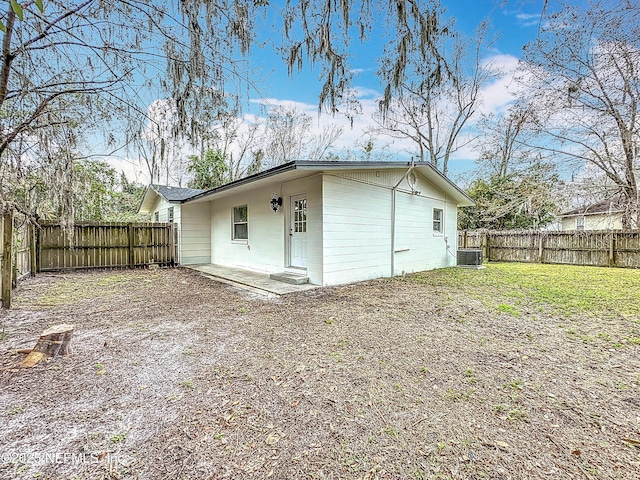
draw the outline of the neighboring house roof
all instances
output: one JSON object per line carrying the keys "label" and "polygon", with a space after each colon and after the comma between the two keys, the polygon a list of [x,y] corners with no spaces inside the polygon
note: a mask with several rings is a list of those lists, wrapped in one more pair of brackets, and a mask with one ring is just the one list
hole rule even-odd
{"label": "neighboring house roof", "polygon": [[[181,203],[204,201],[212,200],[228,193],[245,191],[270,182],[276,179],[283,181],[288,181],[305,176],[312,172],[344,170],[382,170],[403,168],[408,170],[412,165],[408,162],[373,162],[367,161],[363,162],[345,161],[293,161],[279,166],[204,192],[182,201]],[[424,176],[429,181],[448,195],[460,206],[472,206],[476,203],[462,190],[430,163],[426,162],[415,163],[413,168]]]}
{"label": "neighboring house roof", "polygon": [[615,198],[601,201],[585,206],[560,214],[559,217],[565,217],[589,215],[598,215],[623,212],[624,210],[622,206],[617,201]]}
{"label": "neighboring house roof", "polygon": [[139,207],[139,213],[151,213],[151,209],[155,203],[157,196],[161,196],[167,201],[171,203],[178,203],[202,193],[206,190],[179,187],[151,184],[147,189]]}

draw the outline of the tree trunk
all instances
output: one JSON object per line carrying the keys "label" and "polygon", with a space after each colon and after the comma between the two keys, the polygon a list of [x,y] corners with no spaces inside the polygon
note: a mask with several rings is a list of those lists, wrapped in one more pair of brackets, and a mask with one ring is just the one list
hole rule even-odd
{"label": "tree trunk", "polygon": [[35,346],[28,355],[21,363],[21,367],[32,367],[47,358],[54,358],[60,355],[68,355],[71,353],[70,342],[73,330],[75,325],[61,324],[49,328],[43,331]]}

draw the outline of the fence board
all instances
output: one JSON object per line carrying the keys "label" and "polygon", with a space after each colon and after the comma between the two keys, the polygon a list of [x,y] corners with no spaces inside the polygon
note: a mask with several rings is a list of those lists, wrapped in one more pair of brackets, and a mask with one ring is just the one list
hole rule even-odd
{"label": "fence board", "polygon": [[458,248],[467,248],[482,249],[485,259],[493,261],[543,263],[640,268],[640,230],[629,231],[618,230],[614,231],[572,231],[556,232],[524,231],[458,231]]}
{"label": "fence board", "polygon": [[[0,292],[2,290],[3,306],[9,307],[11,303],[11,289],[16,286],[17,282],[24,277],[33,273],[34,259],[36,255],[34,243],[34,230],[32,226],[22,214],[9,210],[4,212],[0,211],[0,273]],[[13,227],[9,233],[6,222]],[[8,237],[4,238],[6,230]]]}
{"label": "fence board", "polygon": [[172,223],[108,223],[80,222],[73,225],[73,237],[66,234],[63,227],[57,223],[44,221],[41,225],[39,244],[40,258],[39,271],[49,271],[94,268],[125,268],[146,266],[152,263],[166,266],[175,264],[175,253],[170,241],[174,231]]}

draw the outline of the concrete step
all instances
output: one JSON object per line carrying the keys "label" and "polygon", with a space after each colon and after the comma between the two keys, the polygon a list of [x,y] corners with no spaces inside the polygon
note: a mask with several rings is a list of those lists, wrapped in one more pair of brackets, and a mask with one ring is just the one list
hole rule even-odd
{"label": "concrete step", "polygon": [[308,284],[309,280],[307,276],[299,274],[287,273],[286,271],[281,273],[274,273],[270,275],[271,279],[291,284],[297,285]]}

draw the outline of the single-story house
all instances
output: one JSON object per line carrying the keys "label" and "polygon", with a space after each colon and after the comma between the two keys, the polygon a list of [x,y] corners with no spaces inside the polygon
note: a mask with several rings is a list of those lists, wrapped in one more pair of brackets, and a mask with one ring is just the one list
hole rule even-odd
{"label": "single-story house", "polygon": [[[182,242],[182,226],[183,222],[182,213],[182,202],[203,192],[206,190],[158,185],[152,184],[146,190],[139,208],[139,213],[149,214],[152,221],[173,223],[176,225],[178,233],[177,239],[179,246]],[[178,263],[182,261],[180,248],[178,251]]]}
{"label": "single-story house", "polygon": [[[181,264],[198,264],[209,263],[274,274],[285,272],[305,274],[311,284],[327,286],[456,265],[458,207],[475,205],[472,199],[429,163],[316,161],[294,161],[181,200],[180,228],[182,232],[179,247]],[[140,211],[151,214],[160,204],[156,201],[143,202]]]}
{"label": "single-story house", "polygon": [[615,230],[623,228],[622,223],[623,207],[619,205],[615,199],[609,199],[587,205],[564,213],[559,216],[561,221],[561,231],[584,230]]}

